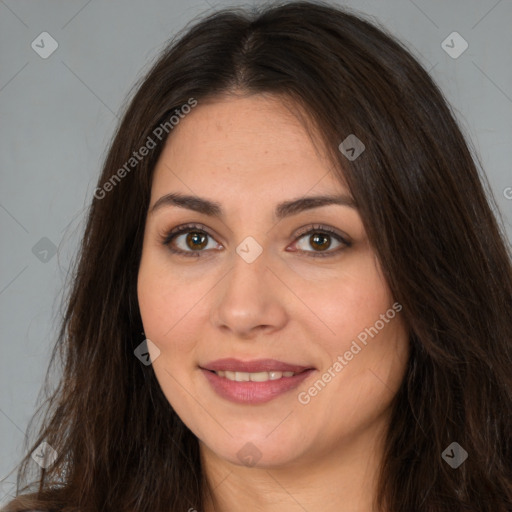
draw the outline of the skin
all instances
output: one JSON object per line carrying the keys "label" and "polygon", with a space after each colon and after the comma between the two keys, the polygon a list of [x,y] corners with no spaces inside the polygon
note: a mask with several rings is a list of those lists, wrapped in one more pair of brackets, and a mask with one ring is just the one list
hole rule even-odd
{"label": "skin", "polygon": [[[155,169],[138,278],[138,299],[146,336],[161,352],[152,351],[154,373],[168,401],[199,440],[203,464],[212,492],[205,497],[205,511],[264,511],[370,511],[383,447],[383,435],[389,423],[390,403],[403,379],[408,353],[408,338],[400,313],[386,323],[338,373],[331,368],[363,330],[373,325],[394,303],[356,207],[344,205],[321,206],[278,220],[274,215],[275,206],[283,201],[314,195],[351,194],[334,173],[317,136],[307,132],[302,121],[276,96],[228,96],[200,103],[173,129]],[[217,395],[198,366],[226,356],[246,360],[270,358],[317,369],[297,388],[261,405],[236,404]],[[189,223],[202,224],[211,236],[199,257],[175,255],[161,241],[172,228]],[[220,218],[169,205],[150,211],[158,199],[172,192],[195,195],[219,202],[225,214]],[[330,257],[313,257],[322,250],[311,244],[311,234],[297,238],[297,230],[319,224],[334,229],[351,240],[348,247],[331,237]],[[250,264],[237,254],[236,247],[249,235],[263,248],[258,258]],[[335,376],[307,404],[299,403],[298,394],[308,390],[330,367]],[[253,468],[243,464],[236,455],[249,441],[260,451]],[[194,243],[186,244],[186,234],[174,239],[174,246],[194,253]]]}

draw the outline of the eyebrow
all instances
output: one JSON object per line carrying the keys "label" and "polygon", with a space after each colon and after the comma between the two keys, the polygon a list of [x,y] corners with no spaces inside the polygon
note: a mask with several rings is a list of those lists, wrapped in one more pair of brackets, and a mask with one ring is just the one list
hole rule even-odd
{"label": "eyebrow", "polygon": [[[338,205],[351,207],[357,209],[354,199],[347,195],[321,195],[319,196],[311,196],[294,199],[280,203],[276,206],[274,215],[278,219],[282,219],[286,217],[294,215],[307,210],[330,205]],[[166,206],[173,206],[191,210],[209,216],[224,217],[224,212],[220,203],[201,197],[176,193],[171,193],[163,196],[158,199],[149,212],[152,213]]]}

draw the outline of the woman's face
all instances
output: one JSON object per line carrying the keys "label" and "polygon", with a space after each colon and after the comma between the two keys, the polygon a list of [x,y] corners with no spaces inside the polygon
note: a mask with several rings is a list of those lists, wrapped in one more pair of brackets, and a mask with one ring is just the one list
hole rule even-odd
{"label": "woman's face", "polygon": [[[319,154],[303,126],[278,99],[255,95],[199,104],[173,130],[155,169],[138,278],[138,297],[145,333],[149,343],[155,374],[169,403],[200,441],[204,452],[230,463],[272,467],[311,461],[361,440],[387,423],[390,402],[403,379],[409,345],[398,305],[391,295],[348,190],[337,180],[327,159]],[[173,236],[170,232],[184,226],[183,232]],[[340,142],[348,135],[340,133]]]}

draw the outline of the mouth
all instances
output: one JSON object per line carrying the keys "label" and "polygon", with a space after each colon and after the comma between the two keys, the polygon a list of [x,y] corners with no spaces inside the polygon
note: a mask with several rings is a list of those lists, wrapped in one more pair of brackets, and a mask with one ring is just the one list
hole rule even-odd
{"label": "mouth", "polygon": [[199,367],[213,389],[220,397],[236,403],[255,404],[267,402],[295,388],[313,372],[316,368],[291,364],[271,359],[248,361],[242,361],[234,359],[223,359],[211,362]]}

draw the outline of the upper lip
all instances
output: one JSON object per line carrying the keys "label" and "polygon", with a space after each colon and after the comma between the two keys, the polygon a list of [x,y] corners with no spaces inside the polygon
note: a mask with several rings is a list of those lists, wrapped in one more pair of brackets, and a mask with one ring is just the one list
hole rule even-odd
{"label": "upper lip", "polygon": [[223,371],[244,372],[251,373],[275,371],[300,373],[305,370],[311,369],[313,367],[291,364],[272,359],[261,359],[249,361],[243,361],[232,358],[226,358],[213,361],[201,366],[201,368],[212,371]]}

